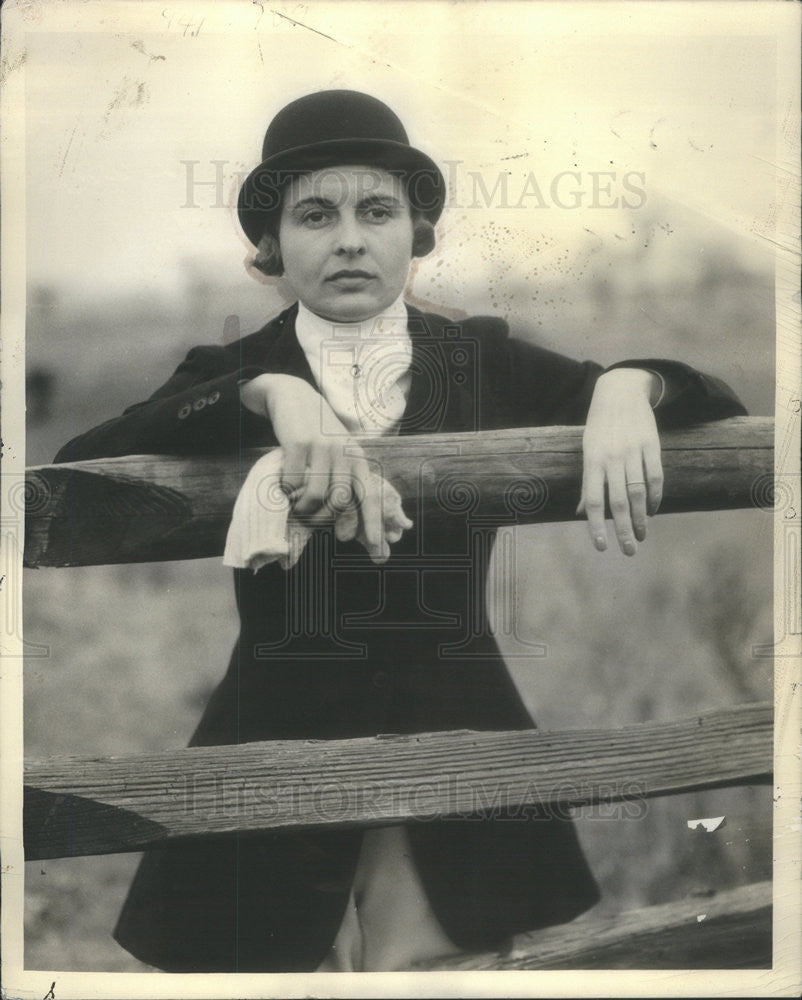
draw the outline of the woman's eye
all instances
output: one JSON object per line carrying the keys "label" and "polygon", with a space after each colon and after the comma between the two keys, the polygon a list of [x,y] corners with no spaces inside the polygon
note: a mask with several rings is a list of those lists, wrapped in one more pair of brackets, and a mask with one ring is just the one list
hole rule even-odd
{"label": "woman's eye", "polygon": [[370,222],[382,222],[391,217],[391,213],[388,208],[381,206],[375,206],[367,210],[367,216]]}
{"label": "woman's eye", "polygon": [[325,212],[318,210],[307,212],[303,218],[304,224],[314,227],[321,226],[327,221],[328,217]]}

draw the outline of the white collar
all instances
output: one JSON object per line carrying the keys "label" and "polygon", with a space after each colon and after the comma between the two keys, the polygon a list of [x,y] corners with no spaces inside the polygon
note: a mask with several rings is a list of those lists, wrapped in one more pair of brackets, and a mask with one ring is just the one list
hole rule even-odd
{"label": "white collar", "polygon": [[307,344],[319,344],[322,339],[333,340],[341,338],[345,341],[352,342],[356,339],[394,337],[403,339],[407,337],[408,314],[402,293],[393,303],[376,316],[352,323],[328,320],[311,311],[303,302],[299,301],[296,322],[296,334],[302,347],[306,350]]}
{"label": "white collar", "polygon": [[396,429],[405,409],[411,378],[409,371],[412,354],[411,338],[407,328],[409,314],[400,295],[395,302],[376,316],[356,323],[337,323],[320,317],[299,302],[296,324],[296,336],[306,356],[321,392],[340,421],[350,432],[370,435],[391,433]]}

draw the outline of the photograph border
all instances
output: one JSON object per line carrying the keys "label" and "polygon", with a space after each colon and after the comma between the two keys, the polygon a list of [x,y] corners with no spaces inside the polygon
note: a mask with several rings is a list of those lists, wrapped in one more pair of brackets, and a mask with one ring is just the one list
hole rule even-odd
{"label": "photograph border", "polygon": [[[774,513],[775,647],[784,642],[775,662],[775,763],[774,964],[771,970],[626,971],[481,973],[233,974],[80,973],[62,970],[33,971],[24,969],[22,923],[24,901],[22,833],[22,632],[4,635],[0,705],[0,849],[2,853],[2,912],[0,916],[3,997],[9,1000],[42,1000],[52,980],[55,1000],[222,998],[331,996],[344,997],[402,996],[463,997],[544,995],[559,996],[794,996],[802,984],[802,911],[798,892],[802,863],[800,847],[800,731],[802,692],[798,634],[787,629],[797,621],[800,563],[800,521],[788,517],[801,511],[799,451],[800,430],[799,159],[799,4],[726,0],[696,5],[666,0],[659,16],[689,14],[692,20],[724,30],[729,8],[737,9],[745,30],[768,24],[776,37],[778,76],[777,196],[765,238],[775,242],[776,377],[775,492],[781,488],[791,503]],[[2,87],[0,93],[2,204],[2,464],[2,541],[0,567],[4,606],[21,614],[23,517],[20,506],[25,472],[25,313],[26,309],[25,34],[46,29],[116,30],[129,17],[145,17],[124,0],[52,5],[42,0],[13,0],[2,9]],[[585,10],[605,8],[607,17],[654,18],[654,5],[637,0],[603,3],[599,0],[539,4],[539,17],[575,20]],[[220,30],[237,30],[238,19],[253,21],[254,5],[248,0],[187,3],[195,19],[218,20]],[[335,2],[275,3],[271,8],[280,17],[309,20],[313,31],[318,13]],[[449,5],[452,24],[468,25],[474,3]],[[504,0],[488,0],[490,5],[513,7]],[[422,6],[440,0],[413,0]]]}

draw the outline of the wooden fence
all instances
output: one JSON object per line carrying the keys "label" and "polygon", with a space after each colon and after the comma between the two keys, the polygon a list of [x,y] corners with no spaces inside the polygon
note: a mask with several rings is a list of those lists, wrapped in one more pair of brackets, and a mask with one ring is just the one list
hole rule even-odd
{"label": "wooden fence", "polygon": [[[727,785],[768,783],[772,775],[772,712],[769,704],[749,704],[665,723],[595,731],[442,732],[333,741],[283,741],[132,755],[120,758],[65,757],[25,762],[25,854],[28,860],[137,850],[175,839],[282,828],[382,824],[505,809],[521,810],[621,801]],[[244,475],[261,451],[240,456],[199,458],[132,456],[31,469],[27,475],[25,565],[62,566],[205,557],[221,553],[231,508]],[[472,516],[507,525],[573,518],[581,475],[581,428],[549,428],[364,441],[369,457],[422,517]],[[512,953],[438,962],[435,967],[473,969],[766,967],[771,965],[771,886],[760,882],[704,901],[685,900],[611,918],[587,916],[564,927],[519,937]],[[773,479],[773,422],[762,418],[739,418],[662,435],[666,483],[661,513],[770,505]]]}

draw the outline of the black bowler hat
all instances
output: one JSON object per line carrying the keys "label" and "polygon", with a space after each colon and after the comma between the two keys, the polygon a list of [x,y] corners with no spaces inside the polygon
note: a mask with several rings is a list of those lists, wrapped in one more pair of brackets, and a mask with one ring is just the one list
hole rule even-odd
{"label": "black bowler hat", "polygon": [[445,197],[445,181],[434,161],[411,145],[401,121],[389,107],[374,97],[356,91],[331,90],[311,94],[290,103],[277,114],[268,127],[262,148],[262,162],[245,180],[238,197],[238,214],[243,230],[253,244],[258,245],[268,221],[280,208],[282,187],[291,177],[304,172],[345,164],[369,165],[404,175],[411,204],[434,225],[441,214]]}

